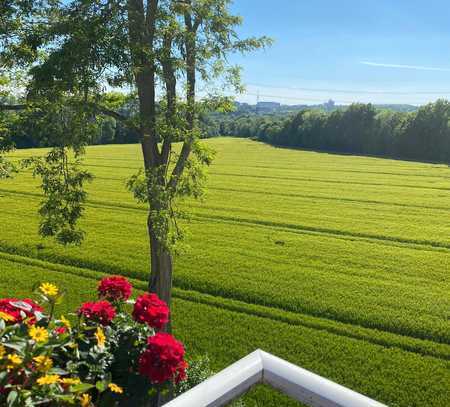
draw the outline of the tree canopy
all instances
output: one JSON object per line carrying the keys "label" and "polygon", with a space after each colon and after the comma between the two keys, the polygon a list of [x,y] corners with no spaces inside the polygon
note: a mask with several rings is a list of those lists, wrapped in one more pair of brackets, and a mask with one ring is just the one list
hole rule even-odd
{"label": "tree canopy", "polygon": [[[200,117],[210,110],[227,110],[230,106],[230,99],[220,96],[223,86],[240,90],[239,68],[229,64],[227,56],[234,52],[244,53],[269,45],[268,38],[240,38],[236,30],[243,20],[230,12],[230,0],[76,0],[68,1],[48,0],[32,1],[6,0],[1,2],[0,27],[0,73],[3,78],[0,99],[0,130],[1,134],[0,167],[2,176],[8,176],[14,168],[2,154],[14,147],[13,140],[20,128],[38,145],[53,146],[46,155],[26,160],[23,165],[32,168],[33,174],[40,177],[44,197],[40,209],[41,220],[40,233],[44,236],[53,236],[63,244],[81,244],[84,234],[78,225],[86,200],[85,185],[92,177],[81,165],[85,146],[94,142],[100,133],[111,134],[113,125],[142,145],[143,168],[128,180],[127,186],[137,199],[148,204],[148,231],[150,244],[151,272],[149,288],[169,303],[172,277],[172,255],[174,244],[182,237],[176,220],[181,214],[175,203],[186,196],[200,197],[202,191],[203,167],[211,162],[212,156],[198,141],[202,133]],[[206,90],[198,97],[199,85]],[[173,145],[181,142],[180,148]]]}

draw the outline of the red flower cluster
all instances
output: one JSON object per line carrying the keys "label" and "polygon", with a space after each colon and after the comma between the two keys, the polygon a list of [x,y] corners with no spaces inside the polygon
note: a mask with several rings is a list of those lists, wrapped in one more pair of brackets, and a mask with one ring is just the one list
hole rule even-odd
{"label": "red flower cluster", "polygon": [[[3,312],[13,317],[15,319],[10,323],[20,323],[27,319],[28,324],[34,324],[36,321],[35,312],[43,312],[43,308],[30,299],[4,298],[6,299],[0,299],[0,312]],[[19,305],[12,305],[15,303],[24,303],[23,308]]]}
{"label": "red flower cluster", "polygon": [[98,286],[98,292],[100,297],[112,301],[125,301],[129,299],[131,295],[132,291],[132,286],[127,279],[121,276],[110,276],[102,279]]}
{"label": "red flower cluster", "polygon": [[78,310],[78,314],[85,317],[86,319],[94,321],[99,323],[105,326],[110,324],[116,315],[116,311],[112,304],[105,300],[95,302],[87,302],[83,304]]}
{"label": "red flower cluster", "polygon": [[148,378],[153,383],[160,384],[170,380],[176,383],[186,379],[186,372],[187,364],[184,359],[185,350],[182,343],[174,339],[172,335],[160,332],[155,335],[148,338],[147,347],[140,357],[139,362],[139,373]]}
{"label": "red flower cluster", "polygon": [[160,299],[156,294],[150,293],[145,293],[137,298],[134,307],[132,315],[135,321],[141,323],[145,323],[154,328],[160,329],[168,322],[169,318],[169,309],[166,303]]}

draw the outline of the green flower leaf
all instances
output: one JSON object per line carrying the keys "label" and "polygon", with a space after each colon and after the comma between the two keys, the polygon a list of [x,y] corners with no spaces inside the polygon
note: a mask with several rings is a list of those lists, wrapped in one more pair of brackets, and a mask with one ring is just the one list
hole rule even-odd
{"label": "green flower leaf", "polygon": [[76,385],[70,386],[70,391],[74,393],[82,393],[86,392],[90,390],[95,387],[91,384],[87,383],[81,383]]}
{"label": "green flower leaf", "polygon": [[13,406],[18,398],[18,392],[14,390],[12,390],[9,394],[7,398],[7,405],[9,406]]}

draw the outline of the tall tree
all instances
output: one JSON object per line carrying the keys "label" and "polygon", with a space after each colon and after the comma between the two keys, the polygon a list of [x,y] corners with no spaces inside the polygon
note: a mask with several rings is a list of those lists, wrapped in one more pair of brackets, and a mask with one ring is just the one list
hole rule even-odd
{"label": "tall tree", "polygon": [[[55,0],[28,1],[3,0],[0,19],[1,68],[10,70],[20,67],[26,72],[25,95],[18,105],[0,105],[0,111],[25,109],[35,115],[37,124],[42,124],[42,136],[55,148],[44,158],[36,158],[27,162],[42,179],[45,198],[41,206],[41,235],[55,235],[62,243],[81,243],[84,233],[78,229],[77,222],[82,213],[86,197],[83,188],[90,175],[81,169],[80,162],[86,145],[93,136],[97,116],[109,116],[138,134],[142,150],[143,170],[129,179],[128,186],[138,200],[148,203],[147,223],[151,263],[149,289],[171,304],[173,246],[181,235],[178,227],[176,201],[185,196],[198,196],[201,192],[202,167],[211,162],[211,156],[198,141],[200,133],[198,114],[205,108],[223,108],[229,101],[214,91],[198,100],[196,91],[199,80],[203,85],[225,83],[240,89],[238,69],[227,64],[227,55],[232,52],[247,52],[264,46],[270,42],[267,38],[239,39],[236,29],[243,21],[229,12],[230,0],[77,0],[62,2]],[[122,89],[131,87],[138,98],[138,115],[128,117],[115,110],[105,94],[106,86]],[[56,116],[62,119],[58,124],[53,123]],[[176,142],[182,142],[181,148],[175,147]],[[69,160],[73,152],[76,162]]]}

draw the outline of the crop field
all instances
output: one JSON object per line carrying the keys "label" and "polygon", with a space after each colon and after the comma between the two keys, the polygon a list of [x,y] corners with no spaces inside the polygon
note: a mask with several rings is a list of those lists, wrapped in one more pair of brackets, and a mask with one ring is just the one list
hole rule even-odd
{"label": "crop field", "polygon": [[[209,354],[215,369],[220,369],[259,347],[392,406],[412,407],[419,406],[450,407],[450,167],[442,165],[281,149],[244,139],[220,138],[204,141],[218,153],[209,173],[205,202],[186,201],[184,205],[192,217],[186,223],[189,250],[175,260],[174,329],[191,354]],[[125,188],[125,180],[141,167],[140,152],[138,145],[88,147],[85,165],[97,177],[88,188],[89,200],[82,224],[87,233],[85,242],[79,247],[65,248],[37,236],[38,218],[36,210],[41,198],[37,181],[26,171],[12,180],[0,181],[0,295],[26,295],[35,281],[54,281],[68,290],[68,305],[73,307],[94,292],[96,279],[104,273],[118,273],[132,278],[137,287],[144,289],[148,266],[145,207],[136,203]],[[247,398],[249,406],[298,406],[272,390],[261,388],[251,392]],[[18,150],[13,155],[15,160],[34,154],[42,154],[42,150]]]}

